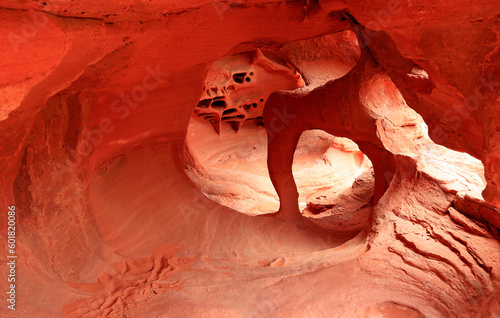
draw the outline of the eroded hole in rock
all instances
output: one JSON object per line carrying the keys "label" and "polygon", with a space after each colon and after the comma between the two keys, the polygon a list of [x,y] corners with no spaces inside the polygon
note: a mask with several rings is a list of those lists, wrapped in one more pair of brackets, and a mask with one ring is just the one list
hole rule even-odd
{"label": "eroded hole in rock", "polygon": [[[275,55],[258,50],[221,59],[210,67],[204,86],[212,88],[200,96],[200,103],[211,106],[204,108],[197,106],[189,126],[187,140],[187,174],[202,192],[210,199],[242,213],[253,215],[272,213],[278,211],[280,203],[267,168],[267,135],[264,127],[263,109],[270,94],[278,90],[294,90],[306,92],[344,76],[353,68],[359,55],[359,47],[353,32],[347,31],[337,35],[288,43],[280,51],[294,67],[280,60]],[[298,204],[301,215],[316,227],[331,233],[343,233],[349,236],[357,233],[364,227],[372,209],[373,202],[378,200],[372,163],[352,140],[333,136],[321,130],[310,130],[302,133],[293,160],[293,176],[299,193]],[[388,78],[382,76],[374,80],[369,90],[364,91],[363,101],[365,106],[379,116],[391,118],[391,136],[382,142],[394,152],[408,152],[412,140],[426,141],[427,136],[426,127],[421,117],[405,105],[404,101]],[[388,187],[394,175],[394,170],[388,170],[377,177],[379,188],[385,191],[384,181]],[[384,160],[364,145],[375,164]],[[307,55],[305,47],[315,47],[318,54],[312,57]],[[386,107],[387,100],[394,107],[390,109]],[[326,127],[326,131],[335,131],[335,127]],[[300,70],[301,76],[294,70]]]}
{"label": "eroded hole in rock", "polygon": [[238,111],[235,109],[228,109],[230,110],[226,110],[223,112],[223,116],[229,115],[234,113]]}
{"label": "eroded hole in rock", "polygon": [[198,103],[197,108],[201,108],[204,109],[209,107],[211,102],[211,100],[202,100]]}
{"label": "eroded hole in rock", "polygon": [[[196,107],[189,127],[187,139],[187,172],[190,178],[207,197],[221,204],[243,213],[254,215],[276,212],[280,205],[278,197],[269,177],[267,166],[267,138],[262,115],[267,98],[274,91],[299,89],[308,90],[328,81],[345,75],[355,64],[359,51],[355,37],[350,30],[339,34],[285,44],[279,52],[306,76],[308,86],[291,65],[282,61],[276,53],[255,51],[224,58],[214,63],[209,70],[205,83],[211,90],[204,90],[200,99],[204,105],[209,104],[206,108]],[[364,226],[371,210],[374,185],[373,169],[371,163],[354,142],[348,139],[335,137],[321,130],[311,130],[303,133],[294,156],[293,174],[299,191],[299,206],[304,217],[324,229],[356,233]],[[318,54],[309,57],[303,47],[318,47]],[[338,48],[339,43],[343,44],[342,49]]]}
{"label": "eroded hole in rock", "polygon": [[235,83],[242,84],[246,75],[246,73],[235,73],[237,74],[233,74],[233,79]]}
{"label": "eroded hole in rock", "polygon": [[222,100],[215,100],[211,103],[211,107],[215,109],[225,109],[226,105],[226,102]]}
{"label": "eroded hole in rock", "polygon": [[[371,162],[359,149],[355,143],[345,138],[334,137],[320,130],[310,130],[302,134],[294,156],[293,172],[300,196],[299,202],[303,215],[325,229],[353,233],[362,229],[369,215],[373,193],[374,180]],[[202,120],[193,117],[189,127],[187,141],[188,163],[186,169],[188,176],[208,198],[242,213],[254,215],[276,212],[279,207],[279,199],[271,182],[267,168],[267,137],[264,127],[258,125],[254,122],[243,125],[238,133],[217,134]]]}
{"label": "eroded hole in rock", "polygon": [[309,219],[319,226],[326,230],[342,231],[354,233],[361,230],[370,215],[374,190],[374,177],[372,164],[368,158],[362,153],[354,142],[346,138],[335,137],[321,130],[309,130],[302,134],[297,148],[294,155],[293,172],[299,193],[299,207],[303,216]]}
{"label": "eroded hole in rock", "polygon": [[[474,154],[486,162],[488,186],[498,191],[498,144],[491,134],[500,124],[495,120],[497,93],[486,89],[495,85],[476,87],[476,75],[488,78],[497,45],[492,26],[496,26],[491,5],[477,4],[473,16],[452,2],[445,5],[401,6],[402,13],[392,12],[392,22],[367,38],[376,59],[356,77],[347,76],[346,86],[323,86],[325,81],[342,75],[357,59],[334,60],[336,52],[356,52],[356,46],[331,47],[331,36],[281,45],[285,42],[339,29],[333,14],[325,12],[339,5],[309,0],[305,7],[268,1],[261,4],[248,1],[239,10],[225,10],[223,22],[219,7],[188,2],[188,9],[175,5],[176,14],[163,6],[167,1],[155,1],[150,13],[142,7],[115,14],[102,25],[90,19],[74,21],[71,6],[47,11],[49,25],[33,40],[1,48],[7,68],[1,90],[7,103],[2,110],[4,145],[2,149],[4,221],[8,206],[15,203],[18,259],[18,317],[138,317],[387,317],[495,317],[499,315],[500,211],[480,198],[486,183],[481,162],[433,143],[423,128],[424,123],[404,100],[427,116],[437,142]],[[181,109],[196,108],[188,133],[188,173],[207,197],[245,213],[275,212],[278,202],[266,169],[266,138],[261,124],[268,129],[272,110],[282,111],[282,105],[297,106],[304,118],[315,120],[307,127],[294,120],[286,132],[300,133],[313,127],[352,138],[372,160],[379,183],[377,152],[387,150],[396,156],[397,170],[384,170],[381,178],[394,179],[361,235],[343,246],[337,231],[356,231],[362,226],[374,183],[369,163],[351,142],[316,130],[304,132],[294,158],[278,161],[284,169],[272,169],[273,177],[286,169],[298,184],[299,196],[292,187],[276,187],[284,199],[294,198],[300,218],[249,217],[207,199],[187,178],[180,164],[179,137],[185,135],[188,123]],[[254,52],[227,58],[210,72],[204,87],[192,84],[206,81],[198,65],[226,52],[236,42],[247,48],[257,45],[279,47],[307,84],[301,91],[288,92],[287,99],[267,99],[269,91],[301,87],[300,79],[287,64]],[[31,16],[32,2],[13,10],[3,10],[6,32],[21,27]],[[369,149],[361,138],[375,131],[367,125],[354,125],[367,110],[377,126],[378,149]],[[474,111],[456,105],[474,91],[483,95]],[[268,155],[295,149],[295,135],[292,143],[284,137],[271,148]],[[340,92],[335,98],[301,98],[317,84],[323,93]],[[346,3],[364,22],[372,19],[362,3]],[[330,120],[341,96],[348,106],[338,122]],[[406,56],[417,58],[426,69],[419,69],[408,59],[397,58],[398,46]],[[240,35],[230,26],[257,22]],[[335,132],[334,127],[353,127],[355,134]],[[93,17],[117,7],[113,5],[93,10]],[[137,22],[148,19],[164,11],[164,17],[136,26]],[[306,226],[308,218],[328,231]],[[398,44],[395,50],[386,45],[393,35]],[[209,33],[198,26],[215,24]],[[360,95],[356,89],[358,83],[366,84]],[[128,111],[115,113],[111,104]],[[324,112],[308,117],[325,105]],[[384,10],[383,2],[371,6]]]}

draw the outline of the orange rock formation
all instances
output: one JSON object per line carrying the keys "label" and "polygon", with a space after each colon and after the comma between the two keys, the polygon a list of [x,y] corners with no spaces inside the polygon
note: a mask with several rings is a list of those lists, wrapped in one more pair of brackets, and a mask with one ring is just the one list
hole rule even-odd
{"label": "orange rock formation", "polygon": [[[494,317],[500,316],[500,84],[499,69],[500,7],[495,1],[331,1],[190,0],[180,1],[5,1],[0,9],[2,46],[0,50],[0,177],[0,215],[2,258],[0,290],[3,294],[0,317]],[[15,311],[9,308],[10,275],[9,256],[15,256]],[[15,207],[15,248],[10,247],[9,207]]]}

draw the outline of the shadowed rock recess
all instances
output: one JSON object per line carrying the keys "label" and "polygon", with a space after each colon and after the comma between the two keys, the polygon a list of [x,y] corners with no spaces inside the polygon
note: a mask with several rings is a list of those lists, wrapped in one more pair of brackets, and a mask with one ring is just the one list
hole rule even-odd
{"label": "shadowed rock recess", "polygon": [[[1,28],[0,71],[0,208],[2,317],[431,317],[500,317],[500,7],[496,1],[353,1],[311,0],[303,1],[219,0],[89,1],[48,0],[44,2],[4,0],[0,9]],[[15,205],[15,249],[11,251],[8,212]],[[15,282],[9,282],[9,256],[15,254]],[[14,283],[15,305],[7,299]]]}

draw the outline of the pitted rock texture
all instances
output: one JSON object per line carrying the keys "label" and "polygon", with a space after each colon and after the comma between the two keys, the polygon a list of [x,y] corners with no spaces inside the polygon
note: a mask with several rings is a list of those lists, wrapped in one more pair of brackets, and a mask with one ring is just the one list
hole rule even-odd
{"label": "pitted rock texture", "polygon": [[[208,0],[166,1],[26,1],[3,0],[0,10],[0,103],[0,189],[0,247],[7,251],[6,207],[17,206],[16,312],[0,306],[1,317],[391,317],[500,317],[499,159],[500,127],[498,42],[500,8],[495,1],[281,1],[244,0],[229,2]],[[266,216],[251,216],[217,202],[185,173],[191,163],[197,168],[209,164],[212,149],[226,149],[227,166],[253,158],[229,138],[246,145],[254,140],[262,154],[253,174],[263,174],[271,193],[275,188],[279,198]],[[329,187],[327,180],[317,180],[326,188],[303,193],[299,180],[310,181],[306,173],[294,175],[294,168],[335,168],[341,157],[349,167],[342,192]],[[362,152],[331,146],[324,157],[313,147],[296,147],[301,135],[315,129],[354,141]],[[221,170],[211,181],[222,189],[220,198],[229,201],[235,198],[225,182],[232,181],[236,190],[256,180]],[[216,97],[223,97],[228,108],[237,109],[236,129],[245,120],[262,116],[263,127],[250,120],[234,133],[228,119],[224,124]],[[209,100],[222,125],[193,115],[202,100]],[[374,173],[357,165],[367,163],[361,152],[370,158]],[[189,135],[196,120],[205,133]],[[8,266],[0,266],[2,281],[8,274]],[[318,167],[306,159],[320,155]],[[195,140],[199,151],[188,151]],[[246,112],[243,105],[258,104]],[[6,283],[0,289],[6,295]]]}
{"label": "pitted rock texture", "polygon": [[211,123],[217,133],[221,134],[221,123],[228,123],[237,133],[246,120],[261,120],[265,102],[272,92],[282,89],[294,89],[300,87],[304,84],[300,75],[294,70],[281,63],[272,60],[263,55],[262,51],[258,49],[249,53],[224,58],[215,62],[208,72],[201,99],[195,108],[194,115],[201,117]]}

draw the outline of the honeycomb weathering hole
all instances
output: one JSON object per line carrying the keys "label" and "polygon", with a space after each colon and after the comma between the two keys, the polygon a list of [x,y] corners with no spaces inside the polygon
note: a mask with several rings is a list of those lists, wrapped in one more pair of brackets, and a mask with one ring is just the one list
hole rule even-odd
{"label": "honeycomb weathering hole", "polygon": [[304,82],[299,74],[285,62],[274,55],[257,50],[223,58],[213,63],[209,69],[200,100],[194,111],[194,115],[210,122],[216,132],[220,135],[223,124],[227,123],[226,127],[231,127],[234,131],[238,131],[246,120],[261,120],[265,102],[271,93],[278,90],[292,90],[303,86]]}

